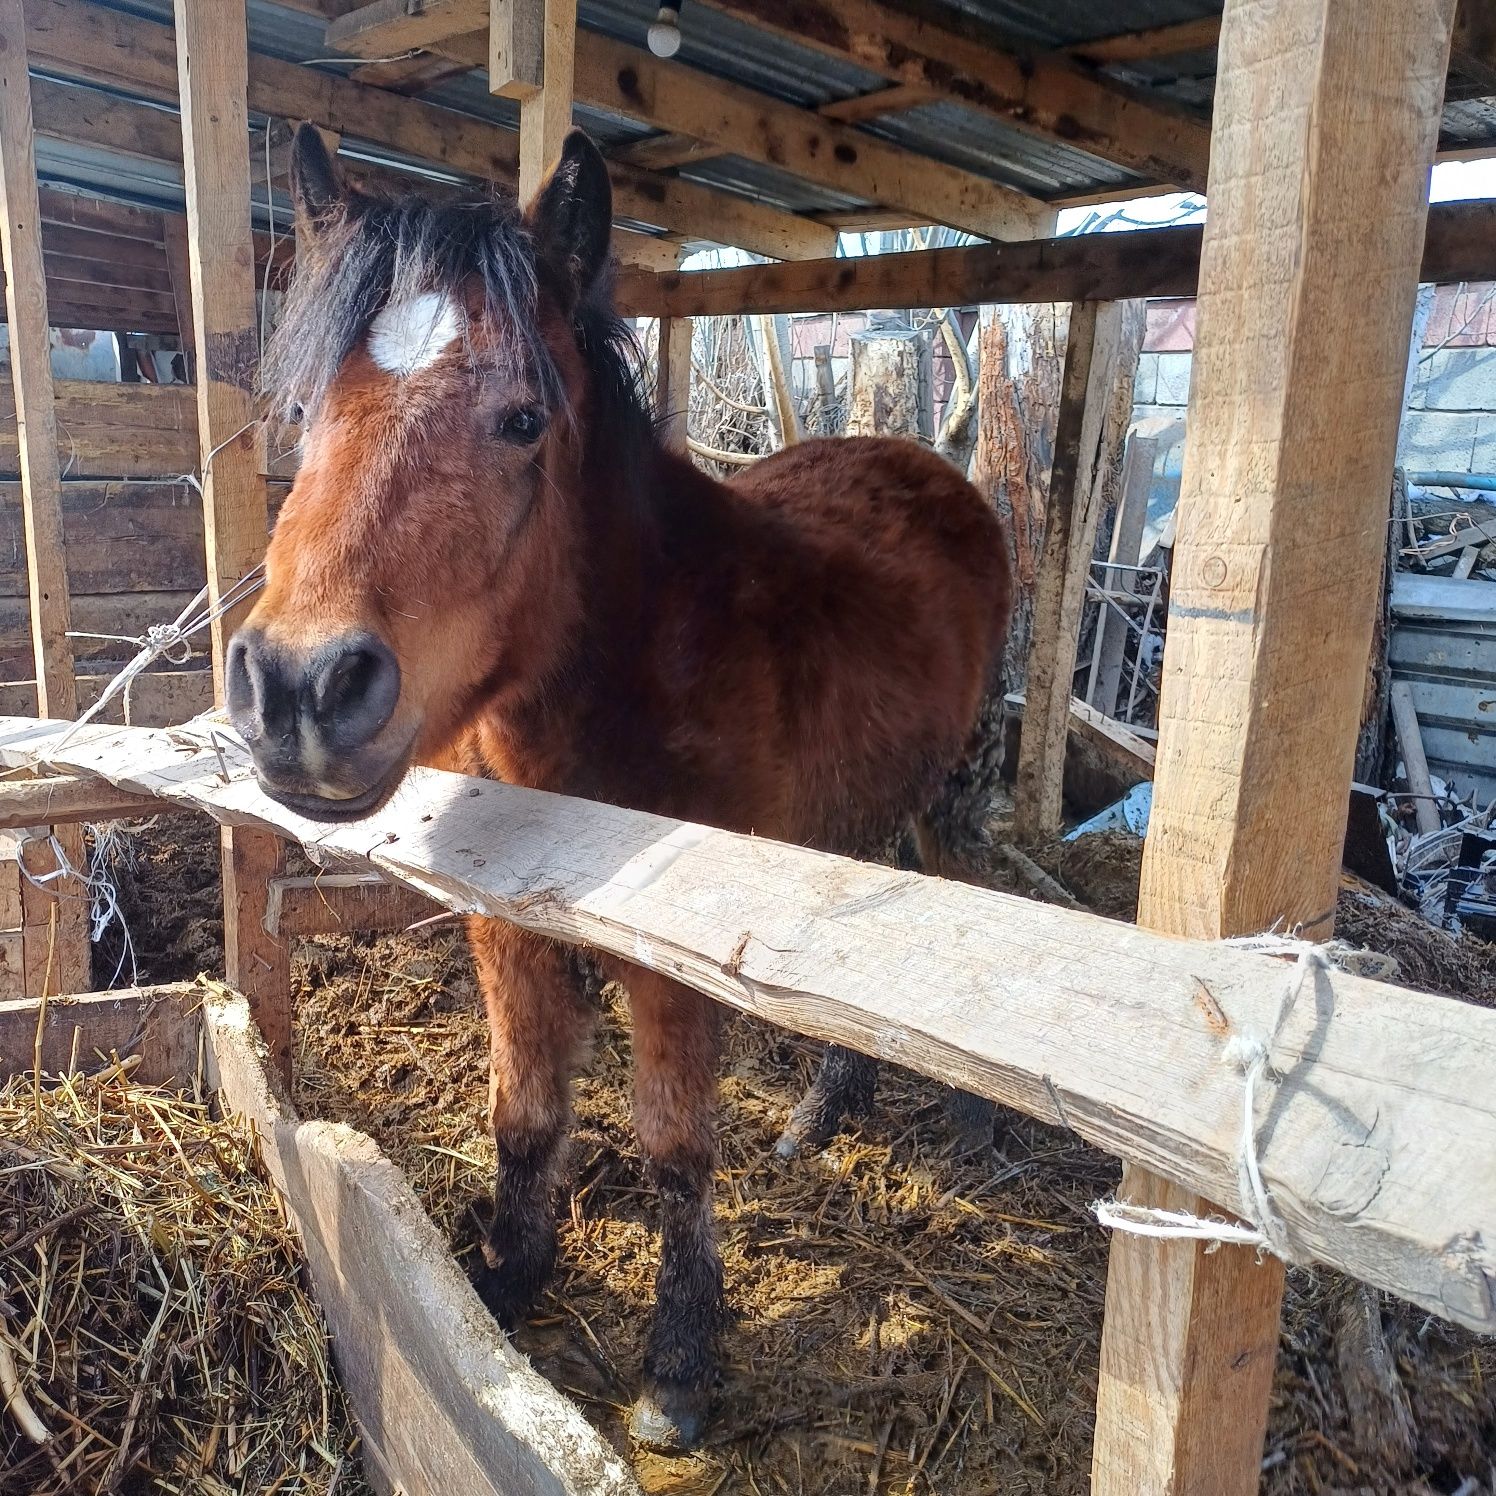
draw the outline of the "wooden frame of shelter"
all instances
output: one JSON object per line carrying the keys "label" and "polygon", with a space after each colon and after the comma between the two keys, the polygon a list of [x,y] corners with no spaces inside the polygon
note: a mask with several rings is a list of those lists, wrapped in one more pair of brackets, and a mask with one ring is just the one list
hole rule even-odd
{"label": "wooden frame of shelter", "polygon": [[[429,775],[366,828],[315,830],[257,796],[241,762],[197,736],[93,727],[62,746],[55,726],[4,722],[0,764],[50,763],[51,778],[0,784],[0,827],[50,826],[75,860],[79,821],[133,811],[161,796],[223,820],[228,980],[247,995],[276,1068],[289,1064],[288,940],[331,928],[388,928],[410,919],[410,892],[663,962],[685,982],[805,1032],[870,1049],[1068,1126],[1124,1157],[1127,1196],[1196,1213],[1247,1211],[1233,1172],[1241,1083],[1218,1063],[1222,1031],[1271,1032],[1285,976],[1279,964],[1211,943],[1281,925],[1329,935],[1417,281],[1496,278],[1496,215],[1488,205],[1427,206],[1448,71],[1480,88],[1496,78],[1496,36],[1481,6],[1449,0],[1227,0],[1223,17],[1023,57],[877,0],[699,0],[715,11],[866,69],[882,86],[808,110],[577,27],[575,0],[281,0],[326,26],[327,46],[365,62],[345,78],[250,49],[238,5],[174,0],[174,27],[83,0],[0,0],[0,199],[38,716],[70,717],[77,703],[57,425],[96,428],[106,464],[148,430],[153,473],[200,469],[208,587],[216,600],[256,566],[267,532],[266,449],[254,434],[255,274],[289,249],[251,230],[251,185],[285,169],[267,129],[263,172],[249,157],[251,112],[388,149],[395,164],[353,151],[352,174],[386,184],[412,159],[445,176],[534,185],[579,104],[647,125],[649,134],[612,150],[623,310],[662,319],[660,389],[670,411],[690,384],[690,318],[711,314],[1044,300],[1074,303],[1020,767],[1020,811],[1039,827],[1057,817],[1080,591],[1096,519],[1080,489],[1117,300],[1199,290],[1199,326],[1140,929],[577,802],[538,808],[521,791]],[[1496,1141],[1496,1020],[1488,1013],[1333,974],[1278,1035],[1279,1091],[1261,1165],[1297,1249],[1477,1328],[1496,1326],[1496,1199],[1475,1163]],[[1117,1235],[1111,1248],[1093,1476],[1100,1496],[1230,1496],[1255,1490],[1278,1330],[1282,1266],[1245,1248]],[[1128,174],[1116,196],[1174,184],[1209,189],[1206,229],[1051,239],[1056,206],[870,133],[868,122],[934,101],[1085,151]],[[88,326],[181,332],[198,371],[195,408],[176,390],[55,388],[45,349],[59,317]],[[181,170],[186,218],[37,189],[35,138],[83,149],[111,145]],[[799,214],[680,173],[727,153],[836,189],[859,207]],[[1107,70],[1143,59],[1218,45],[1214,122],[1159,103]],[[831,257],[840,226],[938,222],[989,236],[993,243],[852,261]],[[869,970],[845,991],[820,941],[826,911],[885,908],[892,878],[927,918],[865,917]],[[504,874],[461,867],[439,834],[441,805],[474,793],[514,854]],[[417,97],[432,81],[483,67],[493,92],[520,101],[517,133]],[[282,876],[283,837],[342,853],[357,871],[315,885]],[[674,270],[682,243],[729,242],[780,262],[698,274]],[[916,1011],[880,999],[877,969],[897,967],[906,999],[917,967],[929,1005]],[[54,898],[42,981],[69,990],[52,959],[72,941]],[[691,894],[730,885],[742,918],[713,918]],[[954,969],[926,951],[931,927],[952,932],[959,1001],[945,998]],[[86,254],[81,232],[131,247],[129,256]],[[1159,1094],[1107,1079],[1149,1065]],[[630,898],[609,897],[620,864],[631,868]],[[213,634],[217,678],[232,612]],[[675,900],[640,895],[657,878]]]}

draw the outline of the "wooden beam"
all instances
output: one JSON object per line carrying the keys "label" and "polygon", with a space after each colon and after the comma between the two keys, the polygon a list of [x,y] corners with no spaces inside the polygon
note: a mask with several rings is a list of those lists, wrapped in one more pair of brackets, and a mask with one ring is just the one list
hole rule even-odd
{"label": "wooden beam", "polygon": [[1219,16],[1206,16],[1169,25],[1117,33],[1091,41],[1078,43],[1064,50],[1067,54],[1098,66],[1121,64],[1216,49],[1221,24]]}
{"label": "wooden beam", "polygon": [[76,711],[68,584],[64,558],[57,429],[50,357],[49,318],[34,151],[26,24],[18,0],[0,2],[0,245],[3,249],[11,373],[23,489],[23,515],[33,642],[41,714],[71,718]]}
{"label": "wooden beam", "polygon": [[[1040,301],[1113,300],[1140,297],[1187,297],[1196,293],[1202,230],[1193,226],[870,256],[816,260],[722,270],[663,273],[625,272],[619,277],[616,299],[621,310],[635,316],[696,316],[904,308]],[[1430,211],[1420,276],[1430,282],[1496,279],[1496,203],[1477,201],[1435,205]]]}
{"label": "wooden beam", "polygon": [[934,101],[940,96],[926,85],[904,83],[888,85],[871,91],[821,105],[817,112],[825,118],[853,125],[899,113]]}
{"label": "wooden beam", "polygon": [[[512,186],[516,178],[519,145],[515,134],[480,120],[256,52],[248,57],[247,104],[250,109],[276,117],[304,119],[334,131],[394,149],[459,174]],[[172,27],[78,0],[24,0],[34,58],[62,76],[93,81],[166,102],[177,100],[177,71]]]}
{"label": "wooden beam", "polygon": [[[661,62],[646,51],[592,32],[581,32],[576,43],[576,89],[578,101],[725,152],[767,164],[842,193],[911,212],[927,222],[944,224],[991,238],[1031,238],[1050,219],[1048,206],[963,170],[918,155],[808,109],[800,109],[743,86],[670,62]],[[700,158],[698,153],[679,149],[662,161],[643,142],[643,162],[655,166]]]}
{"label": "wooden beam", "polygon": [[[264,559],[268,522],[267,492],[258,470],[253,397],[258,367],[253,247],[249,214],[248,126],[246,112],[247,40],[243,13],[227,18],[213,0],[173,0],[186,183],[197,381],[198,427],[210,601],[214,606]],[[277,1071],[289,1076],[292,1050],[289,961],[286,947],[264,931],[264,910],[269,880],[284,870],[280,840],[263,832],[223,830],[225,963],[228,980],[248,996]],[[224,700],[225,644],[248,609],[248,598],[211,625],[215,698]]]}
{"label": "wooden beam", "polygon": [[405,1178],[368,1137],[343,1125],[302,1120],[260,1060],[246,1004],[231,995],[206,1001],[203,1016],[208,1075],[224,1109],[247,1119],[257,1134],[260,1156],[304,1251],[312,1289],[326,1319],[342,1382],[361,1435],[360,1453],[372,1485],[380,1491],[440,1492],[447,1496],[640,1496],[627,1464],[589,1424],[579,1408],[547,1382],[486,1312]]}
{"label": "wooden beam", "polygon": [[427,896],[373,872],[354,873],[321,873],[313,876],[279,877],[271,881],[265,915],[265,928],[271,936],[285,941],[321,935],[355,933],[398,933],[445,910]]}
{"label": "wooden beam", "polygon": [[492,0],[490,30],[490,90],[503,95],[512,88],[520,90],[520,164],[519,189],[521,201],[527,203],[538,194],[548,174],[560,156],[563,142],[572,125],[578,0]]}
{"label": "wooden beam", "polygon": [[1411,687],[1407,681],[1393,681],[1390,693],[1390,704],[1393,723],[1403,761],[1405,779],[1414,797],[1413,806],[1419,834],[1428,835],[1440,830],[1442,821],[1434,795],[1429,767]]}
{"label": "wooden beam", "polygon": [[1028,133],[1086,152],[1150,178],[1193,189],[1204,189],[1210,133],[1202,122],[1089,72],[1068,59],[1051,55],[1022,58],[938,25],[926,15],[867,0],[699,0],[715,9],[841,60],[854,62],[890,80],[929,88],[940,98],[989,115]]}
{"label": "wooden beam", "polygon": [[686,318],[666,318],[659,322],[655,392],[656,425],[666,445],[682,453],[687,449],[692,363],[693,321]]}
{"label": "wooden beam", "polygon": [[[1386,542],[1385,521],[1455,0],[1228,0],[1223,24],[1186,459],[1179,507],[1153,807],[1144,859],[1139,922],[1171,936],[1214,939],[1285,927],[1319,939],[1331,932],[1373,616]],[[1102,1346],[1093,1486],[1097,1496],[1246,1496],[1257,1491],[1277,1340],[1282,1264],[1241,1249],[1114,1234]],[[1209,1216],[1213,1200],[1243,1211],[1236,1189],[1189,1198],[1135,1171],[1125,1181],[1141,1200]],[[1370,305],[1352,352],[1336,332]],[[1354,1209],[1380,1186],[1344,1180]],[[1328,1015],[1319,992],[1301,1004]]]}
{"label": "wooden beam", "polygon": [[[63,771],[97,774],[124,788],[200,807],[220,819],[290,835],[356,867],[372,867],[458,910],[481,913],[656,967],[727,1004],[813,1036],[847,1044],[1027,1111],[1236,1209],[1241,1076],[1222,1062],[1222,1019],[1228,1033],[1272,1032],[1291,969],[1283,962],[1214,942],[1191,942],[1006,895],[614,807],[426,769],[412,770],[393,804],[359,823],[319,824],[299,818],[258,791],[246,750],[210,740],[208,727],[154,731],[88,725],[62,745],[63,724],[0,719],[0,766],[29,767],[47,756]],[[1496,1148],[1496,1012],[1332,971],[1287,1016],[1274,1046],[1274,1125],[1258,1138],[1262,1174],[1300,1255],[1344,1270],[1485,1333],[1496,1327],[1496,1174],[1486,1164]],[[503,847],[503,857],[474,856],[473,847]]]}
{"label": "wooden beam", "polygon": [[41,778],[0,781],[0,829],[13,829],[36,825],[60,825],[154,816],[161,811],[162,803],[157,799],[124,793],[93,778],[71,775],[51,775]]}

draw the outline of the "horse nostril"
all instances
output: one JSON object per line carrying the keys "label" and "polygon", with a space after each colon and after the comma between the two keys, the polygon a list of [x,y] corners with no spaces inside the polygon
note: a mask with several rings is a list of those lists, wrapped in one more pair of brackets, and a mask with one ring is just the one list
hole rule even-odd
{"label": "horse nostril", "polygon": [[394,712],[400,689],[399,665],[391,649],[373,634],[361,634],[340,642],[336,652],[321,665],[311,684],[313,714],[318,732],[328,747],[348,751],[364,746],[382,730]]}
{"label": "horse nostril", "polygon": [[241,631],[230,642],[226,659],[226,695],[230,718],[246,742],[253,743],[269,735],[283,734],[291,728],[295,717],[295,685],[288,678],[285,663],[280,656],[258,633]]}

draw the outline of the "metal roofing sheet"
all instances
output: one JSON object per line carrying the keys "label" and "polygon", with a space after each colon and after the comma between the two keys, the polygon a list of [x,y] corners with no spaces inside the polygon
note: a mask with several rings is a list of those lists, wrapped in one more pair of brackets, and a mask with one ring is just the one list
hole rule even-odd
{"label": "metal roofing sheet", "polygon": [[[1127,187],[1144,179],[1063,143],[1049,142],[955,104],[935,104],[884,118],[866,127],[882,138],[1039,196],[1063,197]],[[883,84],[878,75],[694,3],[683,14],[681,62],[806,108],[871,90]],[[901,0],[886,1],[922,15],[942,12],[949,23],[1029,48],[1043,49],[1220,14],[1219,0]],[[693,164],[683,175],[703,184],[744,194],[772,206],[799,212],[836,211],[857,201],[734,156]],[[345,74],[350,70],[330,62],[320,20],[270,0],[247,0],[251,45],[260,51]],[[1164,99],[1207,114],[1213,88],[1214,56],[1210,52],[1134,63],[1118,73]],[[477,71],[449,79],[420,95],[424,100],[511,128],[518,124],[515,104],[489,94],[485,74]],[[657,8],[656,0],[580,0],[579,16],[585,26],[640,45]],[[1451,145],[1496,144],[1496,100],[1453,99],[1445,110],[1444,141]],[[608,148],[648,133],[635,122],[579,106],[576,119]],[[172,0],[106,0],[121,9],[169,22]],[[370,157],[389,159],[389,153],[370,147]]]}

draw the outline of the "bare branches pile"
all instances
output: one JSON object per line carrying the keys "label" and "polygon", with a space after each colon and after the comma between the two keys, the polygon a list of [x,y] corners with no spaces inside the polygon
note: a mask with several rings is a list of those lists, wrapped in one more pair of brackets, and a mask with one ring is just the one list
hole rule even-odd
{"label": "bare branches pile", "polygon": [[256,1172],[250,1135],[189,1095],[131,1083],[127,1061],[98,1077],[66,1076],[41,1086],[31,1074],[15,1076],[0,1095],[0,1492],[47,1496],[151,1490],[205,1496],[275,1492],[279,1496],[352,1496],[365,1489],[352,1452],[353,1428],[334,1375],[319,1309],[302,1288],[297,1248],[271,1187]]}

